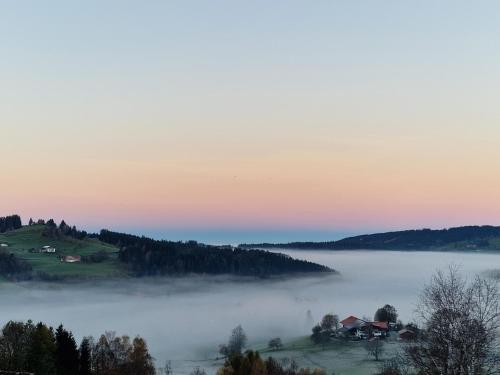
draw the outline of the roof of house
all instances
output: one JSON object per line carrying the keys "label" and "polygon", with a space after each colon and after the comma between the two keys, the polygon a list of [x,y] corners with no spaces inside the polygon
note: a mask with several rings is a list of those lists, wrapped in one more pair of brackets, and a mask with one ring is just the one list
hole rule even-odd
{"label": "roof of house", "polygon": [[398,332],[399,335],[408,334],[414,334],[416,333],[412,330],[405,328],[399,331]]}
{"label": "roof of house", "polygon": [[354,316],[348,316],[350,317],[346,318],[340,322],[344,327],[349,328],[356,328],[366,323],[365,322],[365,321]]}
{"label": "roof of house", "polygon": [[386,329],[384,330],[388,329],[388,323],[386,322],[370,322],[370,324],[374,327],[381,329]]}
{"label": "roof of house", "polygon": [[79,255],[65,255],[67,256],[63,256],[63,259],[67,261],[72,260],[81,260],[81,256]]}
{"label": "roof of house", "polygon": [[343,325],[348,324],[349,324],[353,323],[359,320],[361,320],[360,319],[356,317],[351,315],[352,316],[350,316],[346,318],[339,322]]}

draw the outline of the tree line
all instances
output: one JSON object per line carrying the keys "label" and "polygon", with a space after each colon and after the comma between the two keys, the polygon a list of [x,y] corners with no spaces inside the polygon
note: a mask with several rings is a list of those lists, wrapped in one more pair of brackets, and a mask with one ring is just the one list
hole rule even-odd
{"label": "tree line", "polygon": [[300,368],[294,360],[286,361],[279,361],[272,357],[268,357],[267,359],[262,359],[259,353],[255,351],[248,351],[243,354],[241,353],[234,353],[226,359],[224,365],[218,370],[217,375],[326,375],[326,373],[323,369],[317,368],[313,369],[307,368]]}
{"label": "tree line", "polygon": [[416,230],[410,230],[363,235],[345,238],[337,241],[315,242],[296,242],[276,244],[269,243],[251,244],[241,244],[240,247],[245,248],[283,248],[306,249],[350,250],[355,249],[392,250],[427,250],[435,248],[443,247],[459,243],[478,248],[486,248],[490,246],[489,239],[495,237],[500,237],[500,227],[494,226],[465,226],[453,228],[437,230],[426,229]]}
{"label": "tree line", "polygon": [[[300,368],[294,360],[286,360],[279,361],[271,357],[263,359],[257,351],[248,350],[244,352],[247,342],[247,336],[241,325],[237,325],[232,331],[227,344],[219,345],[219,351],[225,358],[224,365],[217,371],[217,375],[326,375],[325,371],[321,369]],[[280,338],[272,338],[269,343],[269,348],[273,350],[278,350],[282,348],[282,343]],[[195,369],[191,375],[205,375],[204,370]]]}
{"label": "tree line", "polygon": [[[78,239],[85,239],[89,234],[83,230],[79,230],[74,226],[68,225],[63,219],[58,226],[53,219],[46,220],[42,219],[35,220],[30,217],[28,224],[29,226],[38,225],[45,225],[43,235],[52,238],[58,238],[62,236],[69,236]],[[22,228],[22,218],[18,215],[9,215],[11,216],[0,217],[0,233],[15,230]]]}
{"label": "tree line", "polygon": [[[155,240],[150,238],[103,230],[98,234],[90,234],[73,226],[69,225],[63,220],[58,226],[52,218],[46,221],[42,219],[34,220],[30,218],[28,225],[44,225],[42,236],[53,239],[58,239],[67,236],[81,240],[88,238],[96,238],[103,242],[117,246],[119,250],[119,260],[127,265],[130,270],[137,276],[199,274],[231,274],[245,276],[267,277],[273,275],[296,273],[333,272],[330,268],[307,261],[294,259],[287,255],[261,250],[253,250],[249,251],[229,246],[212,246],[192,241],[179,241]],[[14,280],[36,278],[50,280],[50,276],[42,273],[32,274],[31,265],[11,254],[3,254],[0,258],[0,274]],[[17,214],[4,219],[6,228],[16,229],[21,226],[21,219]],[[109,255],[104,253],[98,253],[84,257],[81,261],[95,263],[108,259]]]}
{"label": "tree line", "polygon": [[78,346],[72,333],[61,325],[55,330],[43,323],[34,324],[32,321],[24,322],[9,321],[2,329],[0,335],[0,371],[24,372],[33,373],[37,375],[154,375],[156,371],[153,364],[153,359],[149,353],[145,340],[140,337],[131,339],[127,336],[117,336],[113,333],[108,332],[102,335],[97,341],[92,337],[85,337]]}
{"label": "tree line", "polygon": [[22,223],[21,219],[19,215],[9,215],[11,216],[0,217],[0,233],[3,233],[11,230],[15,230],[20,228],[22,227]]}
{"label": "tree line", "polygon": [[85,230],[78,230],[74,225],[72,226],[68,225],[63,219],[58,226],[53,219],[50,219],[45,222],[42,218],[35,222],[31,217],[28,225],[45,225],[42,235],[49,238],[56,239],[66,236],[81,240],[87,238],[88,234]]}
{"label": "tree line", "polygon": [[260,250],[253,250],[249,251],[236,248],[205,245],[195,241],[177,242],[162,240],[155,240],[150,238],[115,232],[102,230],[98,237],[101,241],[119,247],[119,260],[128,265],[137,276],[154,275],[165,275],[195,273],[202,274],[229,274],[264,277],[274,275],[292,273],[323,272],[333,272],[329,268],[315,263],[294,259],[286,255]]}

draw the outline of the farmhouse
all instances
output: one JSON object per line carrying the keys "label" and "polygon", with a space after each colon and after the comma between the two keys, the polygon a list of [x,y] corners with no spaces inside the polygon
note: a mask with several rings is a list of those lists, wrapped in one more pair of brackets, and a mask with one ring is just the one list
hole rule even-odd
{"label": "farmhouse", "polygon": [[398,335],[399,339],[407,341],[411,341],[416,339],[416,334],[413,330],[405,328],[399,331],[398,330]]}
{"label": "farmhouse", "polygon": [[389,327],[387,322],[371,322],[360,319],[354,316],[350,316],[340,322],[342,325],[341,332],[346,336],[361,339],[366,339],[376,337],[385,337],[389,331]]}
{"label": "farmhouse", "polygon": [[0,243],[0,247],[4,248],[8,247],[8,244],[4,243]]}
{"label": "farmhouse", "polygon": [[31,252],[34,253],[56,253],[56,248],[48,245],[47,245],[40,248],[35,249],[31,249]]}
{"label": "farmhouse", "polygon": [[77,255],[64,255],[66,256],[61,256],[60,259],[61,262],[70,263],[80,262],[81,260],[81,256]]}
{"label": "farmhouse", "polygon": [[354,316],[350,316],[340,322],[344,328],[348,330],[357,329],[364,325],[365,325],[365,321]]}

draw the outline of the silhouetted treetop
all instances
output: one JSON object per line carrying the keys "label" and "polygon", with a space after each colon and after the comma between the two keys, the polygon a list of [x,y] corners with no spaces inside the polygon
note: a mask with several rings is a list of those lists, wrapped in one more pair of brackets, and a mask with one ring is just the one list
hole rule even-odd
{"label": "silhouetted treetop", "polygon": [[0,217],[0,233],[3,233],[7,231],[14,230],[18,229],[22,227],[22,224],[21,219],[19,215],[11,215],[4,217]]}

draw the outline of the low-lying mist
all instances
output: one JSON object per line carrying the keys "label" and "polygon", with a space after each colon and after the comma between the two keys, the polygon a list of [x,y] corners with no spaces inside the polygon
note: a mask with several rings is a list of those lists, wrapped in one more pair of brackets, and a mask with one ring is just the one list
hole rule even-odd
{"label": "low-lying mist", "polygon": [[394,304],[404,322],[411,319],[419,291],[435,270],[453,264],[458,265],[467,274],[481,273],[498,267],[500,258],[498,254],[417,252],[353,251],[285,251],[292,256],[309,260],[335,268],[341,274],[261,280],[227,277],[210,277],[156,278],[68,284],[40,283],[0,284],[0,324],[4,324],[9,320],[26,320],[43,321],[54,326],[62,323],[75,334],[78,340],[87,335],[97,336],[105,331],[115,331],[119,334],[144,336],[159,366],[170,359],[175,369],[185,373],[197,365],[196,361],[214,357],[219,344],[226,342],[231,329],[242,323],[251,344],[267,342],[272,337],[279,336],[284,339],[310,333],[312,322],[307,320],[307,310],[311,311],[315,322],[328,312],[337,313],[342,318],[348,315],[366,316],[371,317],[377,308],[386,303]]}

